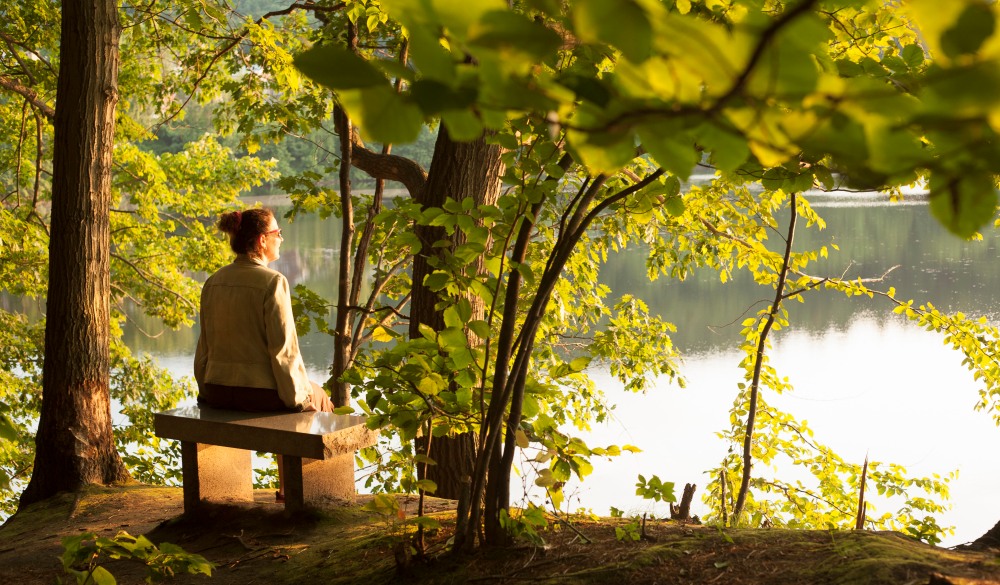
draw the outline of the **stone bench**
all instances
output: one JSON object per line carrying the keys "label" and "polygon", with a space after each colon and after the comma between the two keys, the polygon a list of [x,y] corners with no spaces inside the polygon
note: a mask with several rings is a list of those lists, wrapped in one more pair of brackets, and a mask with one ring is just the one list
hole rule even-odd
{"label": "stone bench", "polygon": [[349,499],[355,496],[354,451],[376,444],[377,433],[366,428],[365,417],[312,412],[243,412],[188,406],[154,414],[154,427],[156,436],[181,441],[184,507],[186,512],[194,510],[202,500],[253,502],[252,451],[259,451],[277,454],[283,457],[283,479],[286,509],[299,510],[305,505],[326,497]]}

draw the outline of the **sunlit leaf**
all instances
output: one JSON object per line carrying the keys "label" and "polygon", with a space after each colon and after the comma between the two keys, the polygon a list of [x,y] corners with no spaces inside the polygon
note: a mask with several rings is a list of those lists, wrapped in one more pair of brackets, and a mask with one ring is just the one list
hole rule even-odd
{"label": "sunlit leaf", "polygon": [[527,449],[530,443],[526,434],[522,429],[517,429],[515,432],[515,437],[517,446],[522,449]]}
{"label": "sunlit leaf", "polygon": [[619,49],[625,57],[635,62],[641,62],[650,56],[652,41],[652,29],[647,14],[634,0],[578,0],[572,4],[573,22],[577,33],[582,41],[592,43],[607,43]]}

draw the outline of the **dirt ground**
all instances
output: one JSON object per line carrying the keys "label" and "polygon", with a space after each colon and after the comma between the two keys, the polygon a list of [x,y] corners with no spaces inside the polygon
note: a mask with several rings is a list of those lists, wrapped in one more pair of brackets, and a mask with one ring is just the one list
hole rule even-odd
{"label": "dirt ground", "polygon": [[[702,584],[842,584],[883,583],[923,585],[1000,585],[1000,550],[960,551],[931,547],[897,534],[853,531],[723,530],[705,526],[659,521],[646,523],[638,541],[617,539],[615,528],[626,528],[626,519],[577,519],[555,523],[540,535],[545,543],[484,550],[458,557],[445,554],[454,513],[448,501],[430,500],[425,511],[443,525],[427,537],[425,556],[408,554],[412,529],[398,516],[386,518],[363,508],[367,498],[292,515],[273,502],[273,493],[260,492],[254,505],[209,506],[196,516],[184,516],[180,488],[127,487],[91,490],[78,496],[68,495],[35,505],[11,518],[0,529],[0,583],[52,585],[60,577],[68,584],[72,578],[63,573],[60,557],[63,537],[88,533],[111,537],[123,530],[134,536],[142,533],[155,543],[172,542],[215,563],[213,576],[179,575],[168,582],[236,585],[318,583],[491,583]],[[144,583],[146,568],[133,561],[101,560],[120,584]],[[404,499],[402,517],[413,518],[416,498]]]}

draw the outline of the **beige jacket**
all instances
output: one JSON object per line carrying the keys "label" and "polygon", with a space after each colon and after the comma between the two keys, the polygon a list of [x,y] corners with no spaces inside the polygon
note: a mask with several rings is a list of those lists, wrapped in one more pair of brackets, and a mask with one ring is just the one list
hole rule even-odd
{"label": "beige jacket", "polygon": [[207,280],[201,294],[201,330],[195,356],[194,371],[197,384],[212,383],[221,385],[276,389],[281,400],[290,408],[302,409],[310,404],[312,390],[300,351],[293,317],[288,281],[283,275],[247,255],[238,255],[234,262],[220,269]]}

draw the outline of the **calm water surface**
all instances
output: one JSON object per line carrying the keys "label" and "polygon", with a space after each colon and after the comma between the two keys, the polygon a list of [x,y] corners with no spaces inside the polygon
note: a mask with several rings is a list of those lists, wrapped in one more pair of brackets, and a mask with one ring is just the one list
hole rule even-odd
{"label": "calm water surface", "polygon": [[[766,397],[772,404],[809,422],[818,439],[846,459],[860,463],[865,457],[902,464],[913,477],[959,470],[959,478],[952,483],[952,510],[937,520],[943,526],[954,525],[957,533],[943,542],[948,546],[976,539],[1000,519],[1000,452],[994,447],[1000,432],[987,414],[973,411],[979,387],[961,364],[961,355],[944,346],[940,338],[889,314],[890,305],[867,299],[848,299],[822,290],[790,306],[792,326],[772,335],[771,364],[795,386],[795,393]],[[643,251],[635,248],[613,257],[601,274],[617,296],[628,292],[644,299],[653,311],[679,326],[675,341],[685,354],[682,371],[688,383],[685,389],[664,382],[645,395],[626,394],[603,370],[591,372],[617,408],[614,419],[585,436],[591,445],[634,443],[644,452],[596,462],[594,472],[585,483],[566,488],[572,505],[607,515],[610,505],[630,512],[667,514],[665,505],[653,507],[633,493],[637,474],[705,487],[710,479],[702,472],[718,465],[729,448],[714,434],[728,426],[728,411],[744,373],[738,368],[738,323],[765,304],[774,293],[742,277],[722,286],[716,274],[702,273],[686,282],[646,280]],[[851,197],[810,198],[829,226],[825,232],[801,232],[795,236],[798,251],[834,241],[841,249],[809,273],[872,278],[899,264],[880,288],[896,287],[898,298],[933,301],[939,309],[987,316],[995,322],[1000,314],[999,235],[990,230],[981,242],[961,242],[944,232],[921,204],[889,204],[879,199]],[[303,218],[286,227],[281,259],[273,265],[295,284],[301,283],[333,299],[339,227],[335,221]],[[149,339],[130,331],[129,342],[132,349],[151,353],[177,374],[190,375],[196,330],[184,330]],[[303,354],[314,380],[323,381],[332,353],[330,337],[314,334],[303,339]],[[872,516],[894,509],[875,499]],[[692,513],[705,514],[699,496]]]}

